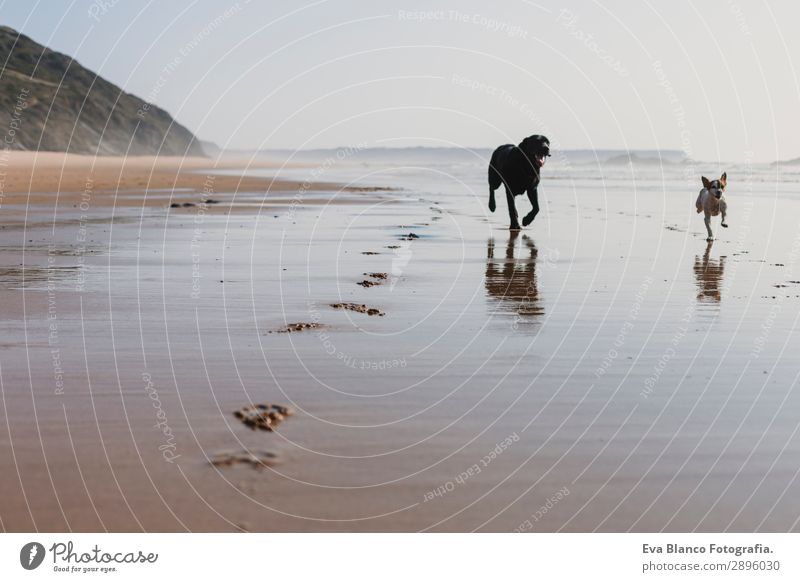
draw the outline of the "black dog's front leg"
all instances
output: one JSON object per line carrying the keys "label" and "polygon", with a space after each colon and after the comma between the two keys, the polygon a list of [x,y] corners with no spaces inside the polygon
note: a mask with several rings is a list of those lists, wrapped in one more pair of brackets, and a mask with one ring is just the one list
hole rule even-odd
{"label": "black dog's front leg", "polygon": [[522,225],[527,226],[532,223],[539,211],[538,196],[538,189],[534,187],[527,190],[527,194],[530,202],[532,206],[532,209],[523,219]]}
{"label": "black dog's front leg", "polygon": [[510,230],[519,230],[520,228],[517,212],[515,204],[514,196],[507,187],[506,190],[507,202],[510,220]]}

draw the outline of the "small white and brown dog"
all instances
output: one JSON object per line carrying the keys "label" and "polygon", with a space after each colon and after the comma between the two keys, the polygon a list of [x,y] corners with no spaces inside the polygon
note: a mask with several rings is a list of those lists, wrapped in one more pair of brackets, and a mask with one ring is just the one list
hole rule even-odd
{"label": "small white and brown dog", "polygon": [[710,225],[711,217],[721,214],[721,226],[727,229],[726,216],[727,206],[726,201],[723,195],[727,182],[727,177],[725,171],[718,180],[709,181],[705,176],[701,177],[704,188],[700,192],[696,202],[696,209],[697,213],[705,212],[704,220],[708,235],[707,241],[713,241],[714,239],[712,230]]}

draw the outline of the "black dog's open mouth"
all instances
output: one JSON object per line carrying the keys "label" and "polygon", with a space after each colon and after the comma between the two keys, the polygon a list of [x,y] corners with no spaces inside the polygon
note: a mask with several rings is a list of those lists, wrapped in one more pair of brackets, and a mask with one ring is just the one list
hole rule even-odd
{"label": "black dog's open mouth", "polygon": [[542,154],[535,156],[535,161],[538,167],[540,168],[544,166],[546,158],[546,155]]}

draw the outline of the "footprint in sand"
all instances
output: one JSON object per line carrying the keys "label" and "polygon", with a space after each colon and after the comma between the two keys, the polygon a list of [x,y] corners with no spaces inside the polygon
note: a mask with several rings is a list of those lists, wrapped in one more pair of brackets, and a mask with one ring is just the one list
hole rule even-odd
{"label": "footprint in sand", "polygon": [[386,315],[377,308],[370,308],[363,304],[347,303],[335,303],[329,305],[335,309],[343,309],[357,312],[366,314],[371,316],[375,315],[380,316]]}
{"label": "footprint in sand", "polygon": [[[315,322],[297,322],[288,324],[283,328],[274,331],[276,333],[290,333],[308,330],[313,329],[321,329],[326,327],[323,324]],[[273,333],[273,330],[267,332],[269,333]]]}
{"label": "footprint in sand", "polygon": [[273,432],[282,421],[286,418],[295,414],[291,408],[273,404],[254,404],[245,406],[234,412],[234,415],[244,424],[253,430],[261,430]]}
{"label": "footprint in sand", "polygon": [[363,287],[367,288],[380,285],[388,278],[388,273],[383,273],[376,272],[374,273],[365,273],[363,274],[373,280],[363,280],[357,283],[359,285]]}
{"label": "footprint in sand", "polygon": [[253,451],[241,450],[233,452],[223,452],[216,454],[210,458],[210,464],[216,467],[232,467],[244,465],[257,470],[262,470],[275,464],[278,459],[278,455],[269,451]]}

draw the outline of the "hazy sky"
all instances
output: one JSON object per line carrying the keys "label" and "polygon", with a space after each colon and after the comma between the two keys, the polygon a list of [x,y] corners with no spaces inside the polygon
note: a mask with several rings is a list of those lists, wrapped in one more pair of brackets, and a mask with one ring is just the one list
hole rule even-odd
{"label": "hazy sky", "polygon": [[526,0],[425,2],[343,1],[190,1],[86,0],[74,1],[0,0],[2,22],[57,50],[73,55],[82,63],[128,91],[155,102],[204,139],[237,148],[417,145],[491,146],[543,132],[562,148],[681,148],[697,159],[770,161],[800,156],[800,83],[795,65],[800,66],[800,4],[795,1],[603,1],[531,2]]}

